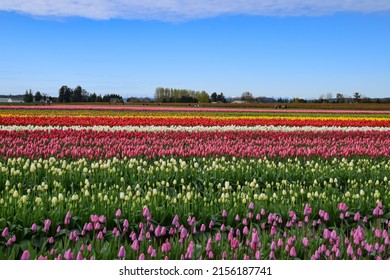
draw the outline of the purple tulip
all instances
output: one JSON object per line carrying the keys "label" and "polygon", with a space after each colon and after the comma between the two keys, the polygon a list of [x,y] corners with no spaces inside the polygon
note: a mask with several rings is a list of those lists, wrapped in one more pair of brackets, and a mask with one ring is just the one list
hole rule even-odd
{"label": "purple tulip", "polygon": [[119,209],[118,208],[115,214],[116,218],[119,218],[121,215],[121,210]]}
{"label": "purple tulip", "polygon": [[139,242],[136,238],[136,240],[134,240],[131,247],[133,251],[138,251],[140,248]]}
{"label": "purple tulip", "polygon": [[95,215],[91,215],[90,218],[91,222],[93,223],[97,223],[99,220],[99,216]]}
{"label": "purple tulip", "polygon": [[8,240],[6,243],[7,246],[10,246],[16,242],[16,236],[14,235],[9,239]]}
{"label": "purple tulip", "polygon": [[34,233],[35,232],[37,231],[37,226],[34,222],[34,224],[32,224],[31,229]]}
{"label": "purple tulip", "polygon": [[8,236],[9,234],[9,230],[7,226],[5,229],[4,227],[4,230],[2,232],[2,237],[4,237],[4,238]]}
{"label": "purple tulip", "polygon": [[360,219],[360,213],[358,212],[356,212],[354,216],[354,221],[358,222]]}
{"label": "purple tulip", "polygon": [[105,223],[106,221],[106,217],[104,215],[100,215],[102,216],[99,216],[98,221],[101,223]]}
{"label": "purple tulip", "polygon": [[303,247],[308,247],[309,245],[309,241],[307,237],[303,237],[302,240],[302,244],[305,246]]}
{"label": "purple tulip", "polygon": [[121,246],[118,253],[118,257],[120,260],[124,260],[126,255],[126,251],[124,246]]}
{"label": "purple tulip", "polygon": [[237,238],[233,238],[230,243],[231,247],[233,250],[239,248],[239,242]]}
{"label": "purple tulip", "polygon": [[70,249],[68,250],[64,253],[64,259],[67,260],[73,260],[74,258],[74,256]]}
{"label": "purple tulip", "polygon": [[324,221],[328,221],[330,218],[328,213],[326,212],[325,212],[323,217]]}
{"label": "purple tulip", "polygon": [[97,236],[98,239],[101,240],[103,239],[103,234],[100,230]]}
{"label": "purple tulip", "polygon": [[28,250],[24,250],[21,257],[21,260],[29,260],[30,256],[30,254]]}
{"label": "purple tulip", "polygon": [[303,214],[306,216],[310,215],[312,213],[312,209],[308,203],[306,203]]}
{"label": "purple tulip", "polygon": [[273,240],[270,247],[271,251],[275,251],[276,249],[276,242],[274,241]]}
{"label": "purple tulip", "polygon": [[161,234],[161,228],[159,224],[155,229],[154,231],[154,235],[157,237],[159,237]]}
{"label": "purple tulip", "polygon": [[275,259],[275,255],[274,251],[271,251],[269,257],[270,260],[275,260],[276,258]]}
{"label": "purple tulip", "polygon": [[224,210],[222,212],[222,217],[225,218],[227,217],[227,212],[228,211]]}
{"label": "purple tulip", "polygon": [[129,227],[129,223],[127,219],[126,218],[123,222],[123,228],[126,229]]}
{"label": "purple tulip", "polygon": [[80,251],[79,251],[76,257],[76,260],[83,260],[82,252]]}
{"label": "purple tulip", "polygon": [[212,251],[211,251],[209,252],[208,253],[208,258],[210,259],[214,259],[214,255]]}
{"label": "purple tulip", "polygon": [[252,233],[252,237],[251,242],[255,244],[257,244],[259,242],[259,238],[258,233],[256,230],[253,230]]}
{"label": "purple tulip", "polygon": [[296,251],[295,247],[292,247],[290,250],[289,255],[290,253],[290,256],[295,258],[296,256]]}
{"label": "purple tulip", "polygon": [[209,223],[209,229],[211,230],[213,227],[215,223],[214,220],[211,220]]}
{"label": "purple tulip", "polygon": [[347,248],[347,254],[348,256],[352,256],[353,254],[353,249],[350,243]]}
{"label": "purple tulip", "polygon": [[339,211],[344,212],[346,212],[348,209],[347,205],[344,203],[338,203],[338,207]]}
{"label": "purple tulip", "polygon": [[50,219],[46,219],[44,222],[44,227],[43,229],[46,233],[49,229],[51,224],[51,220]]}
{"label": "purple tulip", "polygon": [[273,225],[271,228],[270,234],[273,236],[277,234],[277,231],[275,227]]}

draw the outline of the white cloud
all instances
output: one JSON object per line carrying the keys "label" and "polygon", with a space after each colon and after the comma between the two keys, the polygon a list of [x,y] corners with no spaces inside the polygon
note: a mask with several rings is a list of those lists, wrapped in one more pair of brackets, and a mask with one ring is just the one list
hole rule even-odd
{"label": "white cloud", "polygon": [[114,18],[131,19],[148,19],[168,21],[177,21],[211,17],[228,14],[233,15],[245,14],[250,15],[279,16],[299,16],[304,15],[308,16],[325,15],[340,12],[353,12],[366,13],[390,11],[390,0],[328,0],[324,1],[314,0],[1,0],[0,5],[0,11],[13,11],[37,16],[52,17],[69,17],[74,16],[95,19],[110,19]]}

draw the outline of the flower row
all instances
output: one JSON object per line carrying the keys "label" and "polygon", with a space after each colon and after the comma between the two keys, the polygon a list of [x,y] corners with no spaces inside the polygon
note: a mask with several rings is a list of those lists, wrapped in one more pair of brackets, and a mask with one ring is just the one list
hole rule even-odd
{"label": "flower row", "polygon": [[[245,217],[236,216],[232,225],[226,225],[227,211],[218,214],[219,220],[211,220],[206,222],[198,221],[196,216],[180,217],[176,214],[168,225],[160,225],[153,222],[152,212],[147,207],[143,207],[136,224],[130,224],[127,218],[120,209],[116,209],[113,228],[107,225],[107,216],[93,214],[82,224],[77,224],[71,211],[67,212],[61,223],[53,224],[50,218],[33,224],[28,228],[23,228],[24,236],[31,239],[21,244],[16,236],[17,230],[12,231],[7,227],[3,228],[0,240],[0,253],[5,259],[12,255],[22,260],[33,259],[79,260],[86,259],[193,259],[272,259],[389,259],[390,241],[390,220],[379,220],[383,215],[383,205],[379,201],[372,213],[376,218],[375,223],[369,224],[367,218],[356,212],[353,217],[353,224],[345,229],[333,229],[328,226],[329,215],[324,209],[314,214],[310,204],[306,204],[303,213],[297,213],[293,210],[288,211],[288,218],[284,219],[277,213],[267,212],[264,208],[255,213],[255,203],[250,203]],[[337,203],[340,217],[348,213],[348,206],[344,203]],[[319,219],[312,219],[317,214]],[[304,215],[303,221],[298,217]]]}
{"label": "flower row", "polygon": [[363,127],[390,127],[390,119],[383,118],[379,119],[353,119],[331,118],[301,118],[297,117],[279,118],[244,117],[238,118],[220,118],[198,117],[141,117],[114,117],[92,116],[82,116],[78,117],[74,116],[0,116],[0,125],[7,126],[16,125],[61,126],[94,126],[98,125],[105,126],[310,126]]}
{"label": "flower row", "polygon": [[47,158],[52,156],[62,158],[93,158],[132,157],[145,156],[149,158],[160,156],[172,155],[185,157],[192,156],[205,156],[226,155],[240,157],[262,158],[267,157],[307,157],[318,156],[326,158],[337,156],[346,157],[363,155],[373,157],[383,156],[388,157],[390,153],[390,131],[371,131],[363,132],[357,131],[345,132],[341,131],[327,132],[299,131],[295,132],[253,131],[232,131],[218,132],[212,131],[190,132],[182,131],[150,132],[143,132],[76,130],[53,130],[48,131],[43,130],[5,131],[0,131],[0,155],[4,157],[27,157],[32,158],[43,157]]}

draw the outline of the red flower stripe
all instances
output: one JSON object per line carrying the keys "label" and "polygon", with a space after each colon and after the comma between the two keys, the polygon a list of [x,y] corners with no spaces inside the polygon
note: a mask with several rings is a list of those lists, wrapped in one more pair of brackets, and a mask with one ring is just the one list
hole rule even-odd
{"label": "red flower stripe", "polygon": [[301,119],[297,118],[285,119],[273,119],[251,118],[229,119],[221,119],[202,117],[169,118],[149,117],[143,117],[139,118],[135,117],[93,117],[47,116],[24,116],[20,117],[16,116],[0,116],[0,125],[14,125],[65,126],[72,126],[76,125],[83,126],[93,126],[97,125],[112,126],[143,126],[147,125],[158,126],[223,126],[231,125],[240,126],[270,125],[277,126],[331,126],[354,127],[370,126],[383,127],[390,127],[390,119],[361,119],[357,120],[351,119]]}

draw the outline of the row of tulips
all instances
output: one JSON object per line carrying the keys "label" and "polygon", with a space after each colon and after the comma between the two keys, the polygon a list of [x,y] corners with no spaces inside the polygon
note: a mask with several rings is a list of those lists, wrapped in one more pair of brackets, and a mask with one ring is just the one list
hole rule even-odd
{"label": "row of tulips", "polygon": [[[107,216],[92,214],[85,223],[78,223],[71,210],[67,212],[62,222],[55,224],[49,219],[33,224],[28,228],[22,228],[24,234],[30,238],[19,243],[16,235],[20,229],[5,227],[2,231],[0,242],[3,248],[0,252],[0,257],[7,258],[25,259],[35,258],[43,260],[52,259],[60,260],[105,259],[225,259],[271,259],[310,259],[314,260],[325,259],[333,260],[338,259],[390,259],[390,221],[383,218],[383,204],[379,201],[372,213],[375,218],[372,223],[368,223],[367,217],[362,217],[358,211],[353,216],[354,222],[347,228],[335,229],[330,227],[328,214],[324,209],[314,214],[310,204],[306,204],[302,213],[297,213],[292,210],[288,211],[288,218],[284,219],[277,213],[271,213],[262,208],[258,213],[254,203],[250,203],[245,216],[236,215],[233,223],[227,223],[227,210],[215,214],[216,220],[200,221],[194,216],[180,217],[176,214],[168,225],[155,224],[152,214],[147,207],[143,207],[136,224],[131,225],[121,209],[117,209],[114,217],[108,217],[115,222],[112,228],[107,226]],[[338,203],[340,217],[348,213],[348,206],[344,203]],[[313,219],[314,215],[320,218]]]}
{"label": "row of tulips", "polygon": [[349,132],[339,131],[328,132],[302,131],[289,132],[273,131],[226,131],[222,132],[210,131],[193,132],[181,131],[143,132],[76,130],[58,130],[54,129],[49,131],[43,130],[0,131],[0,155],[5,158],[22,156],[31,158],[46,157],[71,158],[75,159],[85,157],[89,159],[99,159],[116,157],[120,158],[144,156],[149,158],[174,155],[183,157],[194,156],[201,156],[226,155],[240,157],[262,158],[267,157],[314,157],[318,156],[326,158],[337,156],[346,157],[356,156],[385,157],[390,156],[390,131],[353,131]]}
{"label": "row of tulips", "polygon": [[356,127],[372,126],[381,127],[390,127],[390,119],[386,118],[360,119],[324,118],[301,118],[297,117],[277,118],[248,117],[232,118],[211,118],[206,116],[198,117],[163,117],[159,116],[153,117],[148,116],[144,117],[126,117],[82,116],[24,116],[4,115],[0,117],[0,125],[6,126],[15,125],[62,126],[95,126],[95,125],[110,126],[200,126],[256,126],[260,125],[265,126],[317,126]]}

